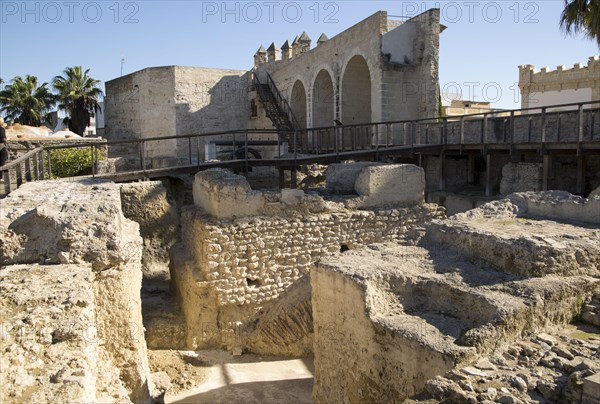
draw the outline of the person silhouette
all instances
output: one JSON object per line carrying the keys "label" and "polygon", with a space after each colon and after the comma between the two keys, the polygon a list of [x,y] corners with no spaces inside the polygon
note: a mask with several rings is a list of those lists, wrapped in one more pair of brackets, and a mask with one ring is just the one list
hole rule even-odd
{"label": "person silhouette", "polygon": [[4,127],[5,125],[4,119],[0,116],[0,167],[4,165],[8,160],[9,154],[8,155],[7,144],[7,137],[6,132]]}

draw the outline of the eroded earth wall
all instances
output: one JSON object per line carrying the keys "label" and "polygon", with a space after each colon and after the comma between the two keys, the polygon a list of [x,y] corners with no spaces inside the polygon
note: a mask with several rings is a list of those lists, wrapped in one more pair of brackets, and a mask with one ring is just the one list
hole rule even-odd
{"label": "eroded earth wall", "polygon": [[176,205],[163,185],[161,181],[148,181],[120,185],[123,214],[140,225],[140,234],[143,239],[143,252],[142,261],[144,276],[150,279],[168,277],[169,255],[169,250],[179,239],[179,216]]}
{"label": "eroded earth wall", "polygon": [[[2,345],[7,344],[10,354],[5,357],[8,366],[2,366],[0,389],[4,401],[21,402],[54,397],[64,401],[96,402],[102,399],[141,402],[150,398],[149,370],[142,321],[140,301],[142,241],[137,223],[125,218],[122,211],[119,186],[111,182],[95,180],[73,180],[69,181],[42,181],[25,184],[2,201],[0,220],[0,300],[2,304]],[[26,328],[29,324],[44,325],[44,329]]]}

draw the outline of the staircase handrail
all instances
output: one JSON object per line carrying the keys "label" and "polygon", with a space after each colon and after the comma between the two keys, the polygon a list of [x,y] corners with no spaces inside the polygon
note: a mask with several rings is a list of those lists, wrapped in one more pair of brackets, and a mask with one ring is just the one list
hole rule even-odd
{"label": "staircase handrail", "polygon": [[292,129],[295,130],[299,129],[300,127],[299,123],[291,107],[286,99],[282,96],[270,74],[266,71],[267,78],[267,82],[273,94],[274,94],[278,104],[283,111],[287,114],[292,124]]}
{"label": "staircase handrail", "polygon": [[[292,130],[296,130],[300,128],[299,122],[295,116],[291,107],[286,99],[282,96],[274,82],[270,74],[266,71],[267,79],[267,83],[274,97],[278,107],[287,115],[289,120],[292,125]],[[253,84],[259,93],[263,97],[261,85],[262,84],[258,76],[257,72],[253,72]]]}

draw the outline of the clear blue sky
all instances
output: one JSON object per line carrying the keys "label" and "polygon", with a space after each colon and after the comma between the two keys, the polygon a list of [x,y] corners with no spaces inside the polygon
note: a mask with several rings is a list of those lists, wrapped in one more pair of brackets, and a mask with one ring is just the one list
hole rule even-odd
{"label": "clear blue sky", "polygon": [[125,58],[123,74],[154,66],[179,65],[245,69],[252,68],[254,53],[262,43],[266,48],[273,40],[279,46],[306,30],[314,43],[321,33],[333,36],[379,10],[387,10],[390,15],[412,16],[431,7],[441,8],[442,23],[448,26],[441,38],[440,63],[440,80],[442,88],[452,92],[461,90],[464,98],[493,102],[494,106],[502,108],[518,107],[517,93],[518,65],[531,63],[538,68],[587,63],[588,57],[599,54],[597,45],[581,36],[565,37],[559,30],[558,21],[564,2],[560,0],[526,1],[320,1],[248,1],[234,2],[189,0],[185,1],[16,1],[0,0],[0,75],[6,82],[16,75],[34,74],[42,81],[50,81],[68,66],[80,65],[91,70],[91,76],[104,82],[121,75],[121,59]]}

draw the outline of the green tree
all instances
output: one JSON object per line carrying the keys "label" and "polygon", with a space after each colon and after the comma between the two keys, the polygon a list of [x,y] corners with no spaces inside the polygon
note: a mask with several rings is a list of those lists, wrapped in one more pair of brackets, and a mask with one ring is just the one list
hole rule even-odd
{"label": "green tree", "polygon": [[565,33],[570,34],[583,33],[588,39],[595,39],[600,48],[600,0],[565,0],[565,7],[560,18],[560,27]]}
{"label": "green tree", "polygon": [[98,103],[103,94],[98,87],[100,81],[94,79],[88,75],[89,69],[83,71],[81,66],[67,67],[63,72],[63,76],[56,76],[53,81],[53,85],[58,94],[59,108],[64,110],[69,114],[68,123],[69,130],[83,136],[86,127],[90,125],[90,119],[100,107]]}
{"label": "green tree", "polygon": [[35,126],[40,126],[46,119],[46,114],[52,108],[56,101],[55,97],[50,91],[47,83],[38,84],[38,79],[34,76],[27,75],[24,79],[19,76],[14,77],[9,84],[0,93],[0,111],[4,111],[7,118],[12,121],[26,125]]}

